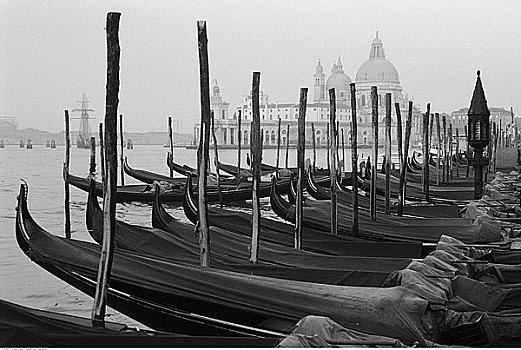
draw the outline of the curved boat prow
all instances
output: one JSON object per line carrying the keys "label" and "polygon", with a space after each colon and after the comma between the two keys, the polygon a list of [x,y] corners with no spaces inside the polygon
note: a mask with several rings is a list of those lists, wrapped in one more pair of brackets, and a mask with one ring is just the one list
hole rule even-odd
{"label": "curved boat prow", "polygon": [[192,223],[196,224],[198,221],[198,210],[196,205],[193,199],[193,194],[192,177],[190,172],[186,172],[187,180],[185,187],[183,205],[184,212],[186,216]]}

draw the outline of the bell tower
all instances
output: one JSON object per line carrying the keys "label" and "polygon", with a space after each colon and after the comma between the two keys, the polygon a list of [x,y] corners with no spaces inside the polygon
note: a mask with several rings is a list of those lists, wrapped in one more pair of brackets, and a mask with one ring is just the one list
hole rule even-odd
{"label": "bell tower", "polygon": [[323,71],[323,67],[321,64],[320,59],[315,69],[314,80],[314,101],[317,102],[325,99],[325,75]]}

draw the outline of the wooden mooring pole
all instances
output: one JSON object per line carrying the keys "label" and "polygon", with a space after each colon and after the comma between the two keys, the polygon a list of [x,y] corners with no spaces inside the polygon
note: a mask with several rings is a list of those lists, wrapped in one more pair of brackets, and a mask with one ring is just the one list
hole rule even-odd
{"label": "wooden mooring pole", "polygon": [[200,90],[201,118],[200,141],[197,153],[198,157],[198,206],[199,220],[197,225],[198,229],[198,236],[200,251],[200,262],[201,266],[206,267],[210,266],[210,236],[208,220],[208,209],[206,196],[207,190],[208,165],[209,159],[210,121],[210,103],[209,80],[209,65],[208,58],[206,21],[197,21],[198,35],[198,47],[200,75]]}
{"label": "wooden mooring pole", "polygon": [[331,161],[330,176],[330,184],[331,206],[331,234],[336,235],[338,234],[338,224],[337,201],[337,140],[336,105],[335,88],[329,89],[330,105],[330,123],[331,127],[330,148]]}
{"label": "wooden mooring pole", "polygon": [[252,234],[251,249],[250,262],[257,263],[258,260],[261,217],[260,206],[260,200],[258,192],[260,183],[260,176],[262,157],[262,139],[260,124],[259,92],[260,82],[260,72],[253,72],[252,87],[252,105],[253,119],[251,131],[251,136],[252,140],[251,145],[252,169],[253,174],[252,195]]}
{"label": "wooden mooring pole", "polygon": [[290,135],[290,126],[288,123],[287,127],[286,140],[286,146],[285,163],[285,168],[288,169],[288,159],[289,153]]}
{"label": "wooden mooring pole", "polygon": [[342,170],[345,174],[346,170],[346,162],[345,151],[344,134],[344,128],[342,128],[341,131],[341,135],[342,153],[342,161],[343,167],[342,165]]}
{"label": "wooden mooring pole", "polygon": [[447,126],[446,117],[444,114],[442,117],[443,135],[442,139],[443,151],[443,162],[442,169],[443,173],[442,180],[443,182],[447,182],[449,181],[448,176],[448,170],[449,172],[448,163],[448,159],[447,155],[448,151],[447,142]]}
{"label": "wooden mooring pole", "polygon": [[382,166],[385,167],[385,213],[390,216],[391,212],[391,190],[390,186],[391,172],[391,112],[392,108],[391,101],[391,93],[386,93],[385,98],[386,107],[385,126],[386,130],[385,137],[385,164]]}
{"label": "wooden mooring pole", "polygon": [[119,25],[120,13],[111,12],[107,14],[106,28],[107,36],[107,82],[106,86],[105,135],[106,185],[104,186],[103,209],[103,239],[100,258],[94,302],[92,310],[92,324],[96,327],[104,327],[104,320],[108,288],[108,283],[111,273],[114,248],[114,239],[116,219],[116,197],[117,175],[117,116],[119,85],[119,64],[120,60],[119,29]]}
{"label": "wooden mooring pole", "polygon": [[[173,161],[174,156],[173,153],[173,139],[172,120],[172,116],[169,116],[168,119],[169,140],[170,153],[169,156],[171,161]],[[170,174],[170,178],[173,178],[173,169],[170,167],[169,166],[170,171],[169,176]]]}
{"label": "wooden mooring pole", "polygon": [[216,169],[217,179],[217,186],[218,192],[219,202],[222,208],[223,202],[220,179],[220,166],[218,154],[218,143],[215,132],[215,124],[214,111],[210,111],[211,119],[211,130],[214,147],[214,164]]}
{"label": "wooden mooring pole", "polygon": [[430,151],[429,138],[429,126],[430,106],[429,102],[427,105],[427,110],[424,115],[423,122],[423,167],[422,171],[423,177],[423,193],[425,194],[425,198],[428,202],[430,198],[429,193],[429,155]]}
{"label": "wooden mooring pole", "polygon": [[312,142],[313,154],[313,158],[312,169],[314,175],[316,171],[316,137],[314,123],[311,123],[312,135]]}
{"label": "wooden mooring pole", "polygon": [[276,173],[275,175],[277,179],[278,179],[280,160],[280,155],[281,137],[281,118],[278,118],[278,130],[277,135],[278,133],[277,142],[277,148],[276,167]]}
{"label": "wooden mooring pole", "polygon": [[466,175],[467,179],[469,177],[470,165],[470,147],[468,141],[468,126],[465,126],[465,131],[466,149],[466,156],[467,160],[466,169]]}
{"label": "wooden mooring pole", "polygon": [[124,169],[123,165],[124,161],[124,149],[125,145],[123,129],[123,116],[124,115],[120,114],[120,133],[120,146],[121,150],[120,157],[120,168],[121,186],[125,186],[124,175]]}
{"label": "wooden mooring pole", "polygon": [[65,160],[64,164],[63,173],[65,188],[65,237],[69,239],[71,238],[70,210],[70,203],[69,196],[70,198],[69,185],[69,179],[70,157],[70,143],[69,120],[69,111],[65,109]]}
{"label": "wooden mooring pole", "polygon": [[377,171],[378,149],[378,95],[376,86],[372,86],[371,89],[372,111],[372,126],[373,148],[373,161],[371,165],[371,176],[370,199],[370,214],[371,220],[376,220],[376,195]]}
{"label": "wooden mooring pole", "polygon": [[[358,235],[359,230],[358,197],[358,178],[357,174],[358,164],[357,141],[357,118],[356,95],[356,90],[355,83],[351,83],[350,86],[352,119],[351,136],[351,178],[352,184],[353,206],[353,210],[352,235]],[[342,128],[342,147],[344,153],[344,134]],[[345,161],[345,153],[343,156]]]}
{"label": "wooden mooring pole", "polygon": [[241,151],[242,137],[241,126],[242,122],[241,115],[241,110],[238,110],[238,144],[237,163],[237,169],[238,169],[236,177],[237,181],[237,185],[239,184],[241,173]]}
{"label": "wooden mooring pole", "polygon": [[403,215],[403,211],[404,199],[403,190],[405,185],[402,176],[402,172],[405,176],[406,162],[406,157],[405,159],[402,147],[402,124],[400,107],[400,103],[395,103],[395,108],[397,119],[397,138],[398,148],[399,166],[400,172],[398,198],[398,214],[399,216]]}
{"label": "wooden mooring pole", "polygon": [[326,128],[327,144],[327,168],[329,172],[331,167],[330,162],[330,137],[331,139],[330,132],[330,125],[328,124],[326,124]]}
{"label": "wooden mooring pole", "polygon": [[440,163],[442,155],[442,142],[440,128],[441,127],[440,122],[439,113],[435,113],[436,122],[437,130],[437,160],[436,173],[437,175],[436,180],[436,184],[439,185],[440,183]]}
{"label": "wooden mooring pole", "polygon": [[459,159],[460,155],[459,153],[460,151],[459,146],[460,142],[459,137],[459,130],[457,127],[455,131],[456,133],[456,152],[455,150],[456,158],[456,177],[460,178],[459,177]]}
{"label": "wooden mooring pole", "polygon": [[297,168],[298,176],[297,187],[296,212],[294,247],[296,249],[301,249],[302,243],[303,219],[303,191],[305,178],[305,167],[304,163],[305,151],[305,124],[307,101],[307,96],[308,88],[301,88],[300,91],[299,105],[298,124],[297,162]]}
{"label": "wooden mooring pole", "polygon": [[405,130],[405,138],[403,158],[403,169],[401,169],[400,178],[400,184],[402,184],[400,190],[401,197],[398,206],[398,215],[403,215],[403,208],[405,204],[406,193],[407,183],[407,167],[405,163],[407,160],[409,148],[411,131],[412,125],[413,103],[412,101],[409,101],[407,118]]}
{"label": "wooden mooring pole", "polygon": [[90,139],[90,160],[89,173],[91,176],[95,176],[96,174],[96,143],[95,138],[93,135]]}
{"label": "wooden mooring pole", "polygon": [[103,127],[103,123],[99,123],[99,137],[100,151],[100,155],[101,175],[101,179],[102,183],[105,183],[105,165],[104,148],[104,144]]}

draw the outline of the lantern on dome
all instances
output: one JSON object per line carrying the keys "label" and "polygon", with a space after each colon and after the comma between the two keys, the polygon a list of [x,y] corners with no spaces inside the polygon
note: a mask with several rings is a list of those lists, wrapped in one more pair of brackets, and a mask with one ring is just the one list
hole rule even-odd
{"label": "lantern on dome", "polygon": [[481,81],[480,72],[478,69],[477,74],[477,79],[470,106],[468,113],[468,133],[467,140],[469,145],[474,148],[474,159],[470,162],[474,167],[474,198],[479,200],[482,196],[483,190],[483,166],[488,165],[488,159],[483,158],[483,148],[489,145],[490,139],[490,127],[489,120],[490,114]]}

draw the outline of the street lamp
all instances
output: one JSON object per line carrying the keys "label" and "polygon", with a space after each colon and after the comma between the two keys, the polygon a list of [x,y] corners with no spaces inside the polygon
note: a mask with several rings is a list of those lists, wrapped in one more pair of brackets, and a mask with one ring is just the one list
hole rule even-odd
{"label": "street lamp", "polygon": [[489,122],[490,112],[488,108],[480,77],[480,72],[478,69],[477,74],[477,79],[470,106],[468,113],[468,144],[474,148],[474,158],[470,163],[474,168],[474,198],[479,200],[482,196],[483,190],[483,166],[488,165],[488,159],[483,157],[483,148],[489,144],[490,140],[490,131]]}

